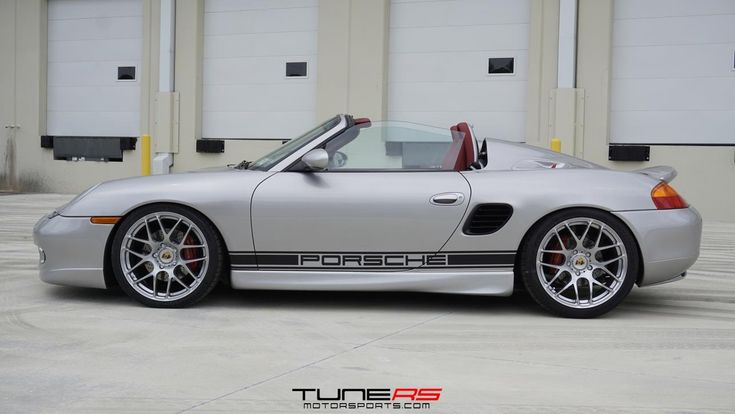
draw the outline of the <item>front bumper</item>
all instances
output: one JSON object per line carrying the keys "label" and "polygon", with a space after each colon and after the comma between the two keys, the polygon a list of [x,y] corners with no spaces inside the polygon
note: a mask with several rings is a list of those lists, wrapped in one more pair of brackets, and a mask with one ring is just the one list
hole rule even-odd
{"label": "front bumper", "polygon": [[686,270],[697,260],[699,254],[702,230],[702,220],[700,214],[692,207],[684,209],[631,211],[613,213],[625,221],[634,233],[639,243],[643,262],[643,274],[638,286],[647,286],[681,279]]}
{"label": "front bumper", "polygon": [[45,255],[45,260],[39,264],[39,275],[41,280],[48,283],[70,286],[101,288],[106,288],[104,273],[104,256],[105,246],[113,225],[91,224],[89,217],[72,217],[56,216],[52,218],[45,216],[34,225],[33,237],[34,242],[41,250],[41,256]]}

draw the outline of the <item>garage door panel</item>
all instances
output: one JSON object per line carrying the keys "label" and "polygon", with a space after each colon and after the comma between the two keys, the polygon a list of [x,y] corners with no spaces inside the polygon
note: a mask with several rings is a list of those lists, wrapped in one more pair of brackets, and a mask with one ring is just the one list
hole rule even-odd
{"label": "garage door panel", "polygon": [[[432,82],[399,83],[390,85],[389,99],[395,108],[410,108],[410,111],[466,111],[470,112],[485,111],[526,111],[526,82],[519,81],[517,82],[444,82],[440,83]],[[397,112],[406,111],[407,109],[395,111]]]}
{"label": "garage door panel", "polygon": [[522,7],[506,7],[508,0],[470,0],[466,1],[438,2],[410,2],[395,1],[391,10],[393,27],[459,26],[504,24],[515,23],[528,23],[530,14],[529,3],[522,2]]}
{"label": "garage door panel", "polygon": [[[269,1],[249,0],[245,1],[205,0],[203,80],[203,114],[202,135],[209,138],[282,138],[294,135],[293,131],[303,132],[315,123],[317,54],[318,1]],[[286,77],[286,62],[307,62],[307,77]]]}
{"label": "garage door panel", "polygon": [[731,0],[649,0],[643,1],[639,0],[615,0],[615,12],[616,18],[622,19],[629,18],[641,18],[645,17],[654,18],[678,16],[682,16],[722,14],[735,14],[735,3]]}
{"label": "garage door panel", "polygon": [[461,52],[394,54],[390,55],[391,78],[391,82],[469,81],[491,82],[499,78],[489,77],[487,73],[488,57],[515,57],[516,73],[512,76],[512,80],[527,80],[528,50],[511,50],[502,52]]}
{"label": "garage door panel", "polygon": [[114,17],[83,19],[63,20],[53,20],[49,19],[48,28],[48,34],[50,41],[91,40],[89,39],[142,39],[142,21],[141,16],[133,16],[129,17]]}
{"label": "garage door panel", "polygon": [[[94,117],[93,112],[104,111],[137,111],[139,107],[139,90],[137,87],[117,86],[97,86],[99,85],[85,86],[76,85],[74,86],[48,86],[48,92],[47,105],[49,111],[81,111],[90,112],[89,116]],[[106,97],[109,99],[100,99],[100,97]]]}
{"label": "garage door panel", "polygon": [[[440,126],[448,126],[464,120],[474,123],[476,134],[481,137],[489,136],[520,141],[524,141],[527,103],[528,55],[530,8],[530,1],[502,0],[480,1],[395,1],[391,2],[388,98],[388,118],[395,120],[402,120]],[[514,74],[488,74],[488,58],[514,58]]]}
{"label": "garage door panel", "polygon": [[687,17],[669,17],[650,19],[619,20],[615,22],[613,41],[613,46],[648,45],[661,45],[674,44],[678,45],[695,44],[720,43],[724,40],[730,42],[735,38],[735,14],[729,15],[695,16]]}
{"label": "garage door panel", "polygon": [[205,37],[204,48],[204,57],[209,59],[257,56],[307,55],[316,55],[317,45],[316,34],[306,36],[301,34],[287,33],[270,33],[266,34],[258,34]]}
{"label": "garage door panel", "polygon": [[81,60],[86,61],[126,61],[139,60],[141,55],[142,45],[140,39],[134,39],[84,40],[53,42],[50,46],[48,52],[48,62],[76,62]]}
{"label": "garage door panel", "polygon": [[[47,118],[47,122],[54,125],[54,130],[48,134],[73,136],[82,135],[105,136],[138,136],[140,119],[138,111],[125,112],[117,110],[112,112],[98,111],[90,112],[56,111],[48,111]],[[84,127],[84,131],[80,131],[80,126]],[[91,112],[93,116],[88,116]]]}
{"label": "garage door panel", "polygon": [[246,1],[240,0],[207,0],[205,3],[205,13],[234,11],[241,10],[258,10],[278,8],[293,8],[318,7],[318,0],[250,0]]}
{"label": "garage door panel", "polygon": [[677,111],[694,110],[720,110],[735,109],[733,101],[735,96],[735,77],[727,79],[712,78],[646,79],[618,79],[615,83],[615,89],[611,99],[611,107],[613,111],[628,110],[670,110]]}
{"label": "garage door panel", "polygon": [[[210,138],[290,138],[298,136],[306,131],[302,126],[312,124],[315,117],[314,111],[292,111],[287,113],[268,111],[246,112],[220,112],[204,111],[202,120],[211,126],[208,132]],[[243,136],[242,126],[247,125],[247,136]],[[288,122],[283,121],[288,118]]]}
{"label": "garage door panel", "polygon": [[615,112],[611,113],[611,135],[617,143],[669,143],[692,142],[725,143],[731,143],[732,139],[722,135],[722,131],[735,131],[735,110],[727,111],[635,111]]}
{"label": "garage door panel", "polygon": [[141,62],[134,62],[123,60],[115,62],[50,62],[47,67],[49,83],[55,86],[103,86],[131,88],[137,91],[137,85],[125,85],[125,83],[116,80],[117,69],[118,65],[128,65],[132,64],[139,66]]}
{"label": "garage door panel", "polygon": [[528,33],[529,27],[526,23],[518,25],[475,26],[465,27],[437,27],[415,28],[397,28],[391,31],[392,36],[390,42],[391,53],[419,53],[443,51],[515,50],[528,48]]}
{"label": "garage door panel", "polygon": [[632,47],[619,47],[613,48],[612,57],[614,63],[611,75],[615,78],[627,78],[698,77],[733,77],[731,66],[733,59],[732,53],[735,48],[735,38],[733,43],[701,45],[679,45]]}
{"label": "garage door panel", "polygon": [[[446,111],[431,112],[427,111],[398,111],[392,113],[394,120],[410,119],[414,122],[437,127],[449,127],[463,121],[467,121],[473,125],[478,139],[491,138],[498,138],[515,141],[520,141],[524,139],[525,133],[526,111],[458,111],[454,112]],[[491,134],[481,131],[493,131]]]}
{"label": "garage door panel", "polygon": [[692,144],[735,143],[733,128],[735,109],[735,72],[732,71],[735,46],[735,2],[715,0],[695,1],[672,0],[668,1],[655,0],[643,1],[619,0],[614,3],[610,130],[610,141],[614,143],[657,143]]}
{"label": "garage door panel", "polygon": [[48,16],[54,20],[77,19],[84,19],[104,17],[137,16],[142,16],[143,12],[142,2],[135,0],[64,0],[62,1],[52,0],[48,2]]}
{"label": "garage door panel", "polygon": [[117,66],[137,66],[136,77],[140,77],[142,53],[142,40],[143,4],[142,0],[101,1],[79,0],[48,0],[48,63],[46,72],[47,80],[47,117],[45,133],[51,135],[95,136],[140,136],[140,84],[137,79],[130,81],[118,81]]}
{"label": "garage door panel", "polygon": [[297,111],[306,111],[313,110],[312,98],[315,94],[315,85],[311,83],[290,83],[288,84],[272,84],[264,85],[260,84],[242,85],[211,85],[204,88],[203,105],[203,110],[208,111],[274,111],[278,112]]}
{"label": "garage door panel", "polygon": [[213,59],[207,62],[207,70],[204,74],[203,82],[205,85],[226,84],[239,84],[245,81],[252,83],[279,83],[290,84],[294,82],[300,82],[300,79],[285,79],[285,61],[303,61],[308,62],[308,71],[316,74],[316,65],[312,63],[313,56],[296,56],[282,57],[278,57],[253,57],[226,59]]}
{"label": "garage door panel", "polygon": [[309,32],[314,31],[315,23],[318,18],[318,8],[301,8],[235,11],[223,13],[205,13],[205,25],[209,27],[207,31],[208,35],[218,35],[260,33],[293,32]]}

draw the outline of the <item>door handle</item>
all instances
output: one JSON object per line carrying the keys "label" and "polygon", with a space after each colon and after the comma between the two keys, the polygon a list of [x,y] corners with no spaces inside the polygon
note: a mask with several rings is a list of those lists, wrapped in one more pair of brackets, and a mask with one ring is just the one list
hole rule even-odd
{"label": "door handle", "polygon": [[440,193],[432,196],[430,200],[431,204],[438,205],[457,205],[461,204],[464,200],[464,195],[461,193]]}

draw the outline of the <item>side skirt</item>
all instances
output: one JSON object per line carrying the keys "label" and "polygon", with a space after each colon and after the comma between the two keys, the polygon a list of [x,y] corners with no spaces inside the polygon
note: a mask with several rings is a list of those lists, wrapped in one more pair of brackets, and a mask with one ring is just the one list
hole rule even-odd
{"label": "side skirt", "polygon": [[406,291],[481,295],[508,296],[513,292],[514,275],[512,268],[500,268],[486,269],[456,269],[450,270],[432,269],[391,272],[381,271],[345,271],[323,270],[318,271],[292,270],[245,270],[233,269],[231,273],[232,288],[239,289],[292,290],[332,291]]}

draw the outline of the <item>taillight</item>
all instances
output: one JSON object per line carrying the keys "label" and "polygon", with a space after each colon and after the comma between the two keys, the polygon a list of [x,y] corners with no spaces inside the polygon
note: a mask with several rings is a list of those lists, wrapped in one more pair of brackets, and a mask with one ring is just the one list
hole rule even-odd
{"label": "taillight", "polygon": [[688,203],[680,196],[672,186],[665,182],[661,182],[653,188],[651,195],[652,199],[657,209],[679,209],[688,207]]}

